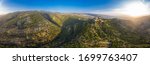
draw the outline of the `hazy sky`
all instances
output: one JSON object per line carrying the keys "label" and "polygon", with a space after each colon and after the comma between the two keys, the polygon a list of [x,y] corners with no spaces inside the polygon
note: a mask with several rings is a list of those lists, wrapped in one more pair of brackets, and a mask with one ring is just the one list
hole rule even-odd
{"label": "hazy sky", "polygon": [[150,0],[0,0],[0,12],[5,11],[6,13],[6,9],[8,11],[18,11],[22,10],[20,11],[25,10],[44,10],[49,11],[64,12],[92,12],[97,11],[95,12],[100,11],[110,11],[117,8],[121,8],[122,5],[126,3],[138,1],[143,1],[147,3],[149,3]]}

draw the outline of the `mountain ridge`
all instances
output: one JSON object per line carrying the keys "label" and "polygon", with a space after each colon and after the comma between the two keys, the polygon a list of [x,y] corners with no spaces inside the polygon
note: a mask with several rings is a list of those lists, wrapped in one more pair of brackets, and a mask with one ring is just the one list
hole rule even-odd
{"label": "mountain ridge", "polygon": [[[116,18],[112,18],[106,19],[98,15],[99,16],[89,16],[91,15],[86,16],[86,14],[73,14],[57,13],[38,11],[24,11],[22,12],[18,12],[12,13],[5,15],[0,18],[0,37],[1,35],[0,42],[0,47],[49,47],[56,48],[60,47],[65,48],[76,48],[103,47],[125,48],[130,47],[150,47],[149,43],[148,45],[147,43],[150,41],[149,39],[147,34],[147,36],[140,33],[140,35],[139,36],[139,32],[132,29],[129,24],[132,21],[128,20],[125,20]],[[150,29],[149,28],[149,27],[146,28]]]}

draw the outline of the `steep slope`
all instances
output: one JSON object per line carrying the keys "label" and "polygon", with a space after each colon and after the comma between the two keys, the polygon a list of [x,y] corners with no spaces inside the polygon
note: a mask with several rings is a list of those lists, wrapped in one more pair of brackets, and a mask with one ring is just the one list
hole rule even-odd
{"label": "steep slope", "polygon": [[[130,47],[150,47],[150,44],[146,44],[150,41],[148,35],[144,35],[136,29],[131,26],[134,24],[128,24],[132,21],[127,20],[117,19],[107,19],[97,18],[97,16],[86,16],[82,14],[70,14],[60,13],[56,13],[33,11],[26,11],[22,12],[19,12],[11,13],[1,17],[0,20],[0,47],[52,47],[73,48],[75,47],[76,48],[103,47],[113,47],[117,48],[119,47],[123,48]],[[149,29],[149,25],[143,24],[147,26],[145,27],[144,25],[144,29],[147,28]]]}
{"label": "steep slope", "polygon": [[[71,18],[64,23],[64,27],[62,27],[62,32],[57,36],[59,37],[56,37],[52,43],[52,47],[125,47],[125,42],[122,40],[118,38],[119,34],[119,32],[113,29],[109,24],[110,21],[107,20],[106,19],[104,23],[99,24],[92,19],[83,20],[73,19],[75,18],[71,19]],[[114,43],[116,44],[111,44]],[[109,46],[112,45],[114,46]],[[50,45],[51,47],[51,44]]]}
{"label": "steep slope", "polygon": [[[1,31],[0,34],[1,38],[0,39],[0,43],[6,45],[12,44],[17,45],[19,45],[19,47],[29,47],[27,46],[31,47],[34,46],[32,47],[39,45],[37,46],[41,46],[43,44],[47,43],[55,38],[55,37],[60,31],[60,27],[57,26],[59,25],[54,24],[52,20],[49,20],[42,15],[45,14],[49,15],[50,14],[39,12],[35,12],[36,11],[32,12],[17,12],[17,15],[16,13],[12,16],[9,15],[12,15],[10,14],[9,14],[3,17],[9,16],[10,16],[10,17],[10,18],[3,20],[4,23],[0,26]],[[12,17],[14,16],[15,14],[15,17]],[[38,43],[40,44],[37,44]]]}
{"label": "steep slope", "polygon": [[137,29],[139,33],[143,39],[143,41],[145,41],[150,44],[150,16],[143,16],[145,17],[138,18],[138,22],[142,22],[139,24],[139,27]]}
{"label": "steep slope", "polygon": [[140,34],[139,33],[133,26],[132,21],[127,20],[115,19],[103,19],[104,22],[102,23],[97,23],[94,19],[80,20],[74,18],[69,20],[64,23],[64,27],[63,27],[61,32],[53,41],[49,46],[54,47],[116,47],[114,48],[119,47],[123,48],[130,47],[150,47],[150,45],[148,44],[147,44],[149,40],[145,34],[144,36]]}

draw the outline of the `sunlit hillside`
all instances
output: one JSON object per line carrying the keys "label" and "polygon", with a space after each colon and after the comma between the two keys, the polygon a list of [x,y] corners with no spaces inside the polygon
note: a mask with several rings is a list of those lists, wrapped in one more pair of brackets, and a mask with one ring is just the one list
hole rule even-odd
{"label": "sunlit hillside", "polygon": [[89,48],[93,48],[97,47],[104,48],[102,47],[109,48],[107,47],[114,48],[128,48],[132,47],[132,48],[136,47],[140,47],[144,48],[146,47],[150,47],[150,37],[149,39],[150,33],[150,23],[149,16],[145,17],[137,18],[139,19],[137,23],[141,22],[142,21],[137,27],[133,27],[134,23],[130,20],[125,20],[117,18],[112,18],[106,19],[103,17],[94,15],[84,14],[79,14],[81,13],[75,14],[56,13],[37,11],[25,11],[21,12],[16,12],[5,15],[0,17],[0,47],[46,47],[55,48],[59,47],[66,48],[84,48],[82,47]]}

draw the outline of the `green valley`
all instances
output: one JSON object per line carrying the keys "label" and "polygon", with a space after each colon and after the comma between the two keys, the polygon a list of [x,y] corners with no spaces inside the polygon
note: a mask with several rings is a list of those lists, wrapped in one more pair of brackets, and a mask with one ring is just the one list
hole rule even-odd
{"label": "green valley", "polygon": [[147,19],[140,18],[142,19],[137,21],[145,21],[141,23],[136,27],[130,20],[125,20],[117,18],[104,18],[100,16],[89,15],[85,13],[86,14],[72,13],[57,13],[38,11],[23,11],[21,12],[16,12],[7,14],[0,17],[0,47],[9,48],[36,48],[149,48],[150,46],[150,25],[148,17],[147,16]]}

